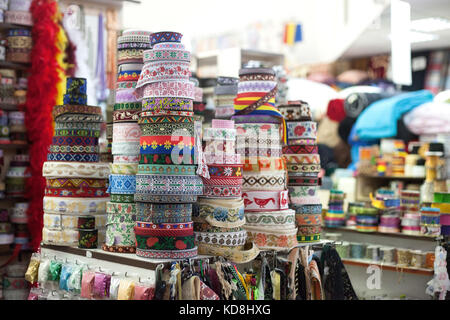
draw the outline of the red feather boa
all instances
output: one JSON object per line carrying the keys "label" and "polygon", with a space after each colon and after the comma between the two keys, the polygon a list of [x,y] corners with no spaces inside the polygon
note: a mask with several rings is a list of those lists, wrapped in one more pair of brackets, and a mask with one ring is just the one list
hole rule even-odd
{"label": "red feather boa", "polygon": [[55,0],[33,0],[30,9],[34,23],[32,30],[33,46],[31,54],[32,58],[30,74],[28,81],[27,99],[25,107],[27,131],[30,144],[29,150],[32,176],[28,183],[28,195],[30,204],[28,211],[28,226],[31,238],[30,243],[34,252],[39,248],[42,237],[43,217],[43,200],[45,185],[45,180],[42,176],[42,168],[47,156],[47,151],[51,143],[53,132],[53,125],[52,110],[57,98],[57,84],[60,80],[57,68],[61,68],[57,62],[56,55],[60,51],[57,46],[57,37],[59,30],[59,26],[56,20],[56,15],[58,11],[58,6]]}

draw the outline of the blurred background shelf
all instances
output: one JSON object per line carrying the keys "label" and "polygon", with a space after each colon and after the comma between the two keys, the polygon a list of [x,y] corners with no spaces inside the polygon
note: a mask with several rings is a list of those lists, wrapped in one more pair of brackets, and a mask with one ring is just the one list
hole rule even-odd
{"label": "blurred background shelf", "polygon": [[5,68],[19,70],[26,70],[32,66],[29,64],[21,63],[17,63],[5,61],[0,61],[0,68]]}
{"label": "blurred background shelf", "polygon": [[409,267],[403,267],[395,265],[389,265],[371,261],[363,259],[342,259],[342,261],[345,265],[349,265],[363,267],[367,267],[373,265],[380,266],[382,270],[394,271],[399,272],[422,275],[431,276],[435,273],[432,269],[419,268]]}

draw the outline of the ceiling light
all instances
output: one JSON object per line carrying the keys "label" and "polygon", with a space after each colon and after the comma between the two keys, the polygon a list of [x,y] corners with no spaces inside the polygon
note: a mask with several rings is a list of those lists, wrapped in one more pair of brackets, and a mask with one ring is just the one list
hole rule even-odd
{"label": "ceiling light", "polygon": [[432,17],[428,18],[425,18],[411,21],[410,26],[411,30],[426,32],[430,32],[439,31],[443,30],[450,29],[450,21],[442,18]]}
{"label": "ceiling light", "polygon": [[[410,43],[415,43],[431,41],[439,39],[439,36],[435,34],[426,33],[422,32],[410,31],[409,35],[410,39]],[[388,35],[389,39],[392,39],[391,35]]]}

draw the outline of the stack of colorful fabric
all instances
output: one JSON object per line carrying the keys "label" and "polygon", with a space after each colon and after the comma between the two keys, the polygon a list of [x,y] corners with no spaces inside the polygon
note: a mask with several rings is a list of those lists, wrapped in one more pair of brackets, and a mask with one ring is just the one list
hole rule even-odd
{"label": "stack of colorful fabric", "polygon": [[215,115],[216,118],[230,118],[234,113],[234,99],[238,92],[238,87],[239,79],[230,77],[218,77],[217,81],[217,85],[214,89],[214,93]]}
{"label": "stack of colorful fabric", "polygon": [[15,155],[10,163],[10,166],[6,174],[6,195],[9,197],[25,197],[26,191],[27,179],[31,177],[30,168],[30,160],[29,155],[24,154],[20,155]]}
{"label": "stack of colorful fabric", "polygon": [[135,230],[137,247],[136,254],[141,257],[161,259],[173,259],[197,256],[197,248],[195,244],[192,217],[192,205],[203,192],[202,180],[196,174],[196,168],[194,158],[196,144],[193,114],[194,84],[189,81],[190,52],[185,50],[181,42],[182,34],[174,32],[159,32],[151,34],[151,42],[153,49],[144,51],[144,66],[137,85],[137,92],[142,100],[142,110],[138,122],[141,128],[140,149],[135,199],[137,208],[137,213]]}
{"label": "stack of colorful fabric", "polygon": [[314,242],[320,240],[322,217],[322,207],[317,192],[319,181],[318,174],[320,170],[320,158],[316,141],[317,125],[312,120],[312,114],[309,106],[306,102],[300,101],[289,101],[287,104],[279,106],[280,111],[286,121],[287,131],[287,146],[283,147],[284,158],[287,164],[289,193],[291,207],[296,213],[296,222],[298,229],[297,238],[298,242]]}
{"label": "stack of colorful fabric", "polygon": [[205,143],[204,151],[209,174],[209,178],[202,178],[204,187],[204,194],[194,206],[193,216],[195,236],[199,254],[222,256],[236,263],[243,263],[251,261],[258,255],[259,251],[253,244],[246,245],[247,233],[243,227],[247,220],[247,225],[251,225],[255,220],[249,221],[247,214],[244,218],[244,202],[242,198],[243,167],[240,155],[235,153],[236,130],[234,126],[234,121],[212,119],[212,128],[205,128],[203,136]]}
{"label": "stack of colorful fabric", "polygon": [[401,225],[402,227],[402,233],[413,235],[420,235],[420,192],[415,190],[403,190],[400,194],[400,204],[402,212],[403,212]]}
{"label": "stack of colorful fabric", "polygon": [[106,251],[125,253],[134,253],[136,240],[134,230],[136,215],[136,205],[134,201],[134,194],[136,190],[136,180],[141,132],[138,122],[141,105],[134,93],[143,67],[143,52],[151,47],[150,40],[150,32],[131,30],[125,30],[118,39],[118,75],[116,89],[116,102],[114,106],[112,132],[112,141],[111,150],[113,157],[113,161],[110,165],[111,172],[108,191],[111,196],[111,200],[107,205],[107,211],[108,217],[106,233],[106,241],[101,248]]}
{"label": "stack of colorful fabric", "polygon": [[64,105],[55,106],[53,110],[53,116],[55,120],[55,130],[54,135],[47,158],[43,166],[43,175],[46,179],[45,195],[43,200],[44,218],[43,234],[42,238],[44,243],[56,245],[77,245],[81,248],[96,248],[99,243],[103,243],[105,238],[106,212],[106,204],[109,199],[107,193],[107,187],[109,171],[108,164],[99,162],[99,153],[98,138],[100,130],[100,125],[103,120],[100,107],[86,105],[87,99],[86,91],[87,85],[86,79],[80,78],[67,78],[67,90],[63,99]]}
{"label": "stack of colorful fabric", "polygon": [[247,231],[249,239],[255,243],[260,249],[271,250],[284,250],[289,249],[297,245],[297,229],[295,225],[295,211],[288,208],[288,194],[286,176],[286,170],[282,156],[282,137],[280,133],[284,133],[284,120],[280,112],[274,106],[277,84],[273,69],[255,68],[245,68],[240,70],[239,75],[238,93],[235,102],[236,115],[232,117],[237,131],[237,151],[240,155],[244,164],[243,185],[243,194],[245,209],[245,216],[249,215],[249,220],[256,222],[244,226]]}
{"label": "stack of colorful fabric", "polygon": [[6,53],[6,60],[11,62],[28,63],[31,61],[32,40],[31,33],[31,29],[24,29],[10,29],[8,32],[7,41],[8,45]]}
{"label": "stack of colorful fabric", "polygon": [[332,227],[340,227],[345,226],[345,221],[346,221],[344,209],[344,205],[345,193],[339,190],[330,190],[330,195],[329,199],[328,208],[324,218],[325,226],[329,228]]}
{"label": "stack of colorful fabric", "polygon": [[440,219],[441,231],[441,235],[447,236],[450,235],[450,193],[434,193],[434,200],[432,204],[432,208],[436,208],[440,210]]}
{"label": "stack of colorful fabric", "polygon": [[[420,218],[421,234],[427,236],[436,237],[441,234],[440,215],[440,209],[436,207],[422,207],[420,211]],[[439,206],[439,204],[434,204],[434,206]]]}

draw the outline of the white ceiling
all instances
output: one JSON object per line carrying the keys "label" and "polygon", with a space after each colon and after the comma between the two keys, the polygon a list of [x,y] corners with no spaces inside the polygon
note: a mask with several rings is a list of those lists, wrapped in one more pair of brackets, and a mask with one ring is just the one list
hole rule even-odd
{"label": "white ceiling", "polygon": [[[341,58],[361,57],[379,54],[385,54],[390,52],[390,41],[388,37],[390,30],[390,6],[388,6],[378,20],[374,21],[373,25],[363,32],[358,38],[345,52]],[[450,20],[450,0],[404,0],[411,4],[411,20],[413,20],[430,17],[438,17]],[[413,51],[420,51],[441,48],[450,48],[450,30],[445,30],[432,33],[439,35],[439,39],[425,42],[416,43],[412,43],[411,47]]]}

